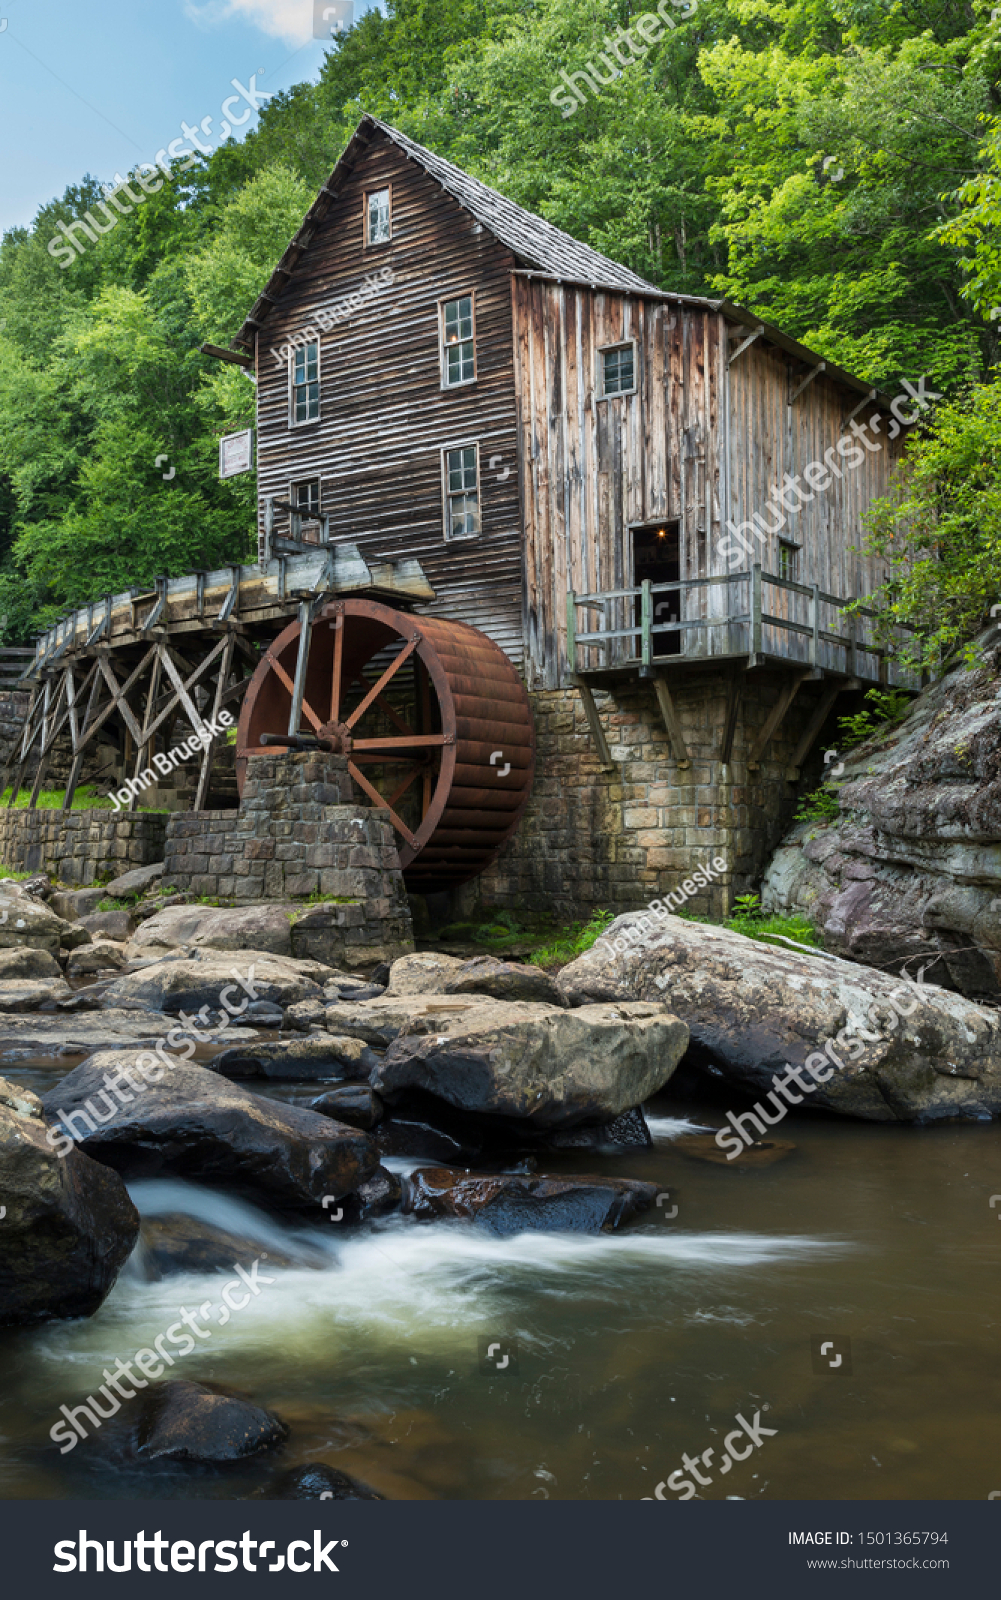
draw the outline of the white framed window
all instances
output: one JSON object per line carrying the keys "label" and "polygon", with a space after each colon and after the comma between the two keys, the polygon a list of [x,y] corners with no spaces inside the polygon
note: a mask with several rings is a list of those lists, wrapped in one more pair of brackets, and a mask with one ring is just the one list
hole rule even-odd
{"label": "white framed window", "polygon": [[318,519],[320,512],[320,481],[318,477],[294,483],[290,486],[290,503],[303,518]]}
{"label": "white framed window", "polygon": [[798,562],[799,546],[789,541],[779,539],[779,578],[788,581],[798,581]]}
{"label": "white framed window", "polygon": [[297,425],[313,421],[319,418],[320,352],[318,341],[294,347],[290,357],[290,425]]}
{"label": "white framed window", "polygon": [[365,245],[372,246],[387,243],[391,240],[391,187],[386,187],[370,191],[365,194]]}
{"label": "white framed window", "polygon": [[474,382],[476,378],[475,363],[475,316],[473,295],[469,294],[440,302],[441,388],[451,388]]}
{"label": "white framed window", "polygon": [[466,443],[442,449],[443,498],[444,506],[444,538],[448,540],[476,537],[480,531],[479,455],[477,443]]}
{"label": "white framed window", "polygon": [[599,362],[600,398],[635,392],[635,345],[632,340],[610,347],[600,349],[598,353]]}

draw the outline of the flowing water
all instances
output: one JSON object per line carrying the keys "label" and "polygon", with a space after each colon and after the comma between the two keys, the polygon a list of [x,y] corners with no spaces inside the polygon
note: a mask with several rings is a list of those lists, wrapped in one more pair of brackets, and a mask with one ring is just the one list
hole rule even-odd
{"label": "flowing water", "polygon": [[[269,1285],[222,1326],[216,1309],[204,1324],[212,1333],[169,1374],[231,1386],[279,1412],[293,1431],[276,1464],[326,1460],[394,1498],[608,1499],[675,1498],[667,1476],[711,1448],[701,1497],[804,1499],[983,1498],[1000,1489],[998,1331],[1001,1324],[1001,1126],[954,1125],[917,1129],[790,1114],[776,1135],[796,1145],[784,1159],[757,1169],[715,1164],[685,1152],[677,1138],[721,1121],[718,1108],[661,1099],[648,1109],[655,1149],[613,1156],[566,1154],[544,1160],[549,1172],[597,1171],[657,1181],[666,1197],[656,1210],[614,1235],[489,1235],[469,1225],[388,1220],[348,1233],[330,1224],[289,1226],[217,1190],[175,1180],[148,1180],[130,1186],[142,1214],[185,1211],[258,1243]],[[105,1498],[240,1497],[265,1484],[276,1463],[257,1459],[232,1468],[117,1466],[96,1435],[62,1458],[47,1437],[62,1404],[75,1405],[102,1383],[102,1369],[148,1345],[187,1308],[220,1301],[218,1273],[145,1281],[134,1258],[95,1317],[3,1334],[0,1496]],[[718,1470],[736,1414],[776,1430],[721,1476]],[[4,1071],[40,1090],[58,1074],[23,1062]],[[816,1372],[811,1338],[834,1345]],[[280,1093],[300,1102],[318,1092],[311,1084]],[[272,1268],[265,1254],[292,1256],[293,1266]],[[491,1343],[500,1347],[487,1367],[480,1358]]]}

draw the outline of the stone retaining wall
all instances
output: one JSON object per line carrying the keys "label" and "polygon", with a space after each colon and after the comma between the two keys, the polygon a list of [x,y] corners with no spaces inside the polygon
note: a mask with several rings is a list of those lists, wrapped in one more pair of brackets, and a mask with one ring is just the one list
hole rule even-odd
{"label": "stone retaining wall", "polygon": [[0,808],[0,862],[13,869],[44,872],[66,883],[86,885],[116,877],[126,870],[163,860],[167,816],[161,814],[139,813],[117,815],[108,809],[61,811]]}
{"label": "stone retaining wall", "polygon": [[164,885],[182,891],[241,903],[302,900],[312,895],[337,897],[292,912],[295,954],[334,962],[391,959],[413,948],[411,919],[392,825],[382,812],[356,804],[346,758],[326,753],[296,753],[250,757],[240,810],[173,814],[166,831]]}

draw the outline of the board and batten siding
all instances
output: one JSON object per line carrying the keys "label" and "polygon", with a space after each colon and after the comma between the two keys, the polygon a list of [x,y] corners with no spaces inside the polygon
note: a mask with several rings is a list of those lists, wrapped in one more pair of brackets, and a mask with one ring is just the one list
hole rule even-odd
{"label": "board and batten siding", "polygon": [[[377,136],[361,156],[311,238],[308,249],[258,336],[258,475],[261,524],[265,496],[287,499],[290,483],[315,477],[321,479],[321,509],[330,515],[330,539],[355,543],[366,560],[418,559],[438,597],[426,611],[469,622],[493,638],[520,667],[522,566],[510,293],[512,254],[394,144]],[[313,423],[289,427],[287,363],[270,353],[364,283],[387,265],[394,280],[328,332],[321,332],[320,419]],[[479,537],[445,542],[443,522],[441,451],[445,445],[479,444],[481,529]],[[440,384],[438,302],[468,293],[475,295],[476,383],[444,391]],[[392,236],[389,244],[364,247],[363,195],[388,184],[392,191]],[[275,532],[288,534],[287,518],[276,513]]]}
{"label": "board and batten siding", "polygon": [[[519,273],[514,276],[515,364],[521,444],[522,499],[525,531],[525,672],[533,687],[558,688],[566,676],[566,597],[569,589],[584,594],[633,584],[631,528],[660,521],[679,521],[681,573],[685,578],[706,574],[707,551],[720,532],[720,429],[724,375],[721,319],[710,310],[687,311],[665,301],[547,281]],[[601,348],[630,340],[635,341],[635,392],[601,398],[598,365]],[[630,602],[617,602],[611,626],[631,625]]]}

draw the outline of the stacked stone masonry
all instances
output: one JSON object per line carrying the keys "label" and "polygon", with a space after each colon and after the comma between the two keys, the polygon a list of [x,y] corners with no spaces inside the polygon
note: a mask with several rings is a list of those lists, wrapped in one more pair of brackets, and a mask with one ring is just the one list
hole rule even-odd
{"label": "stacked stone masonry", "polygon": [[675,759],[651,684],[633,683],[594,694],[615,770],[603,771],[590,737],[580,694],[573,688],[532,693],[537,743],[536,776],[531,800],[517,832],[488,871],[457,892],[453,911],[470,916],[480,907],[526,907],[575,916],[601,906],[618,913],[639,908],[679,887],[697,865],[719,854],[728,868],[712,887],[688,898],[689,910],[718,918],[729,914],[735,896],[757,889],[767,860],[789,825],[798,795],[785,773],[824,684],[801,689],[756,770],[747,766],[752,743],[789,678],[766,669],[741,677],[739,710],[730,762],[725,770],[718,758],[726,714],[727,678],[723,671],[708,671],[671,690],[692,765],[682,770]]}
{"label": "stacked stone masonry", "polygon": [[166,833],[164,884],[179,891],[242,903],[266,901],[299,902],[311,896],[333,896],[350,903],[313,905],[294,915],[293,942],[295,954],[329,960],[350,956],[359,961],[401,953],[413,947],[412,926],[392,825],[382,812],[356,804],[346,758],[325,753],[292,753],[250,758],[239,810],[172,814]]}
{"label": "stacked stone masonry", "polygon": [[46,873],[68,884],[88,885],[113,878],[130,869],[163,860],[167,816],[162,814],[138,813],[116,815],[107,809],[62,811],[0,808],[0,857],[5,865],[17,870]]}

